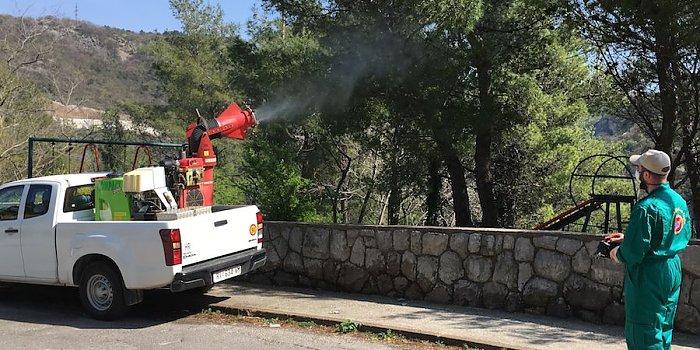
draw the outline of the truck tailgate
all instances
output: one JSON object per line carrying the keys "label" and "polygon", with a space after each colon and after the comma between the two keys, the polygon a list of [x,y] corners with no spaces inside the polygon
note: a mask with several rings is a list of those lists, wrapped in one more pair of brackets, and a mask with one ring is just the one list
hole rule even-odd
{"label": "truck tailgate", "polygon": [[254,206],[245,206],[243,207],[214,207],[211,214],[200,215],[189,218],[177,220],[177,226],[180,230],[182,246],[183,267],[193,264],[213,259],[253,248],[260,248],[257,237],[263,233],[257,230],[257,216],[258,208]]}

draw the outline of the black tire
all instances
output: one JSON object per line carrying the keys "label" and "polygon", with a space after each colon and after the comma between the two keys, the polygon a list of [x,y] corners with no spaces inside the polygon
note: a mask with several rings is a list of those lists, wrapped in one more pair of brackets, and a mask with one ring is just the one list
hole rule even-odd
{"label": "black tire", "polygon": [[114,320],[123,316],[128,310],[125,300],[123,283],[120,274],[109,264],[102,262],[94,262],[87,266],[81,275],[79,288],[80,298],[82,304],[84,308],[91,317],[101,320]]}

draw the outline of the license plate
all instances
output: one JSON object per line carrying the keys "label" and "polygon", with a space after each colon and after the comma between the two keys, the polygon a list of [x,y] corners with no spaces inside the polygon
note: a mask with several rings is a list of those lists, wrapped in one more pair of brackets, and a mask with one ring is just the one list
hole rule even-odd
{"label": "license plate", "polygon": [[213,283],[215,283],[228,279],[241,275],[241,266],[236,266],[229,268],[213,273],[212,277],[213,279]]}

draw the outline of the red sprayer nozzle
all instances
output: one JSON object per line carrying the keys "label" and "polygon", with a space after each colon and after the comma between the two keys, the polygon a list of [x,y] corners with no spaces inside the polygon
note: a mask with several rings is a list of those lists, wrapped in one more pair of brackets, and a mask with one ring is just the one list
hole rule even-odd
{"label": "red sprayer nozzle", "polygon": [[207,134],[211,137],[215,137],[219,136],[224,137],[242,140],[245,139],[246,131],[247,129],[256,125],[257,123],[253,111],[250,109],[242,110],[237,104],[233,103],[230,106],[220,114],[216,119],[218,126],[207,130]]}

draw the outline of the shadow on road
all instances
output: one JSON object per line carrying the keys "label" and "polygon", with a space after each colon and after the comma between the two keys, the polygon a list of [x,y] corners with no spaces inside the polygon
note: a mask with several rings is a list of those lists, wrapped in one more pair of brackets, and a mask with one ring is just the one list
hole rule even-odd
{"label": "shadow on road", "polygon": [[110,322],[100,321],[89,318],[83,311],[78,295],[77,288],[28,285],[17,284],[0,286],[0,320],[4,320],[29,323],[64,326],[82,329],[132,329],[145,328],[164,323],[175,321],[200,312],[211,304],[227,299],[226,297],[217,297],[206,295],[174,294],[166,290],[150,291],[146,293],[143,303],[132,306],[131,310],[123,319]]}

